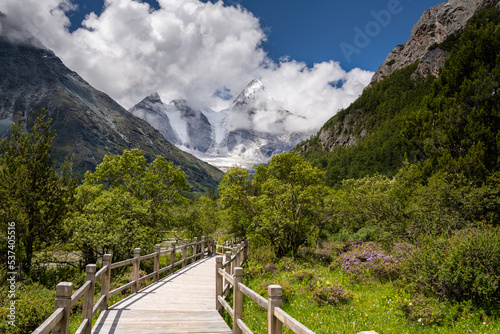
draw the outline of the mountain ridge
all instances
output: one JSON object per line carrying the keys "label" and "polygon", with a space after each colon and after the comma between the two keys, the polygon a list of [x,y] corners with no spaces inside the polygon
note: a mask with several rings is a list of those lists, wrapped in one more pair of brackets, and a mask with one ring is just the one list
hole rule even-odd
{"label": "mountain ridge", "polygon": [[[173,100],[168,104],[160,103],[154,93],[130,109],[131,113],[147,121],[175,145],[179,148],[189,152],[206,161],[224,170],[236,164],[250,169],[253,165],[267,162],[272,155],[284,152],[293,148],[296,144],[310,135],[309,133],[294,132],[290,133],[287,128],[289,122],[299,117],[281,107],[279,103],[270,96],[262,82],[258,79],[254,79],[241,91],[233,101],[231,107],[220,111],[215,111],[209,108],[195,109],[189,105],[189,101],[181,100]],[[143,101],[147,101],[150,105],[144,105]],[[171,124],[170,128],[165,124]]]}
{"label": "mountain ridge", "polygon": [[167,141],[160,133],[143,120],[132,115],[106,94],[93,88],[75,72],[68,69],[52,51],[35,46],[30,43],[20,43],[0,35],[0,124],[0,138],[9,135],[10,124],[19,118],[25,123],[34,111],[46,108],[53,121],[52,126],[56,133],[53,151],[55,161],[61,161],[74,154],[76,159],[74,169],[77,176],[81,177],[85,171],[94,169],[102,160],[105,154],[113,155],[120,154],[126,149],[139,148],[150,161],[157,155],[161,155],[184,170],[190,183],[196,191],[204,191],[216,186],[223,175],[215,168],[178,149]]}

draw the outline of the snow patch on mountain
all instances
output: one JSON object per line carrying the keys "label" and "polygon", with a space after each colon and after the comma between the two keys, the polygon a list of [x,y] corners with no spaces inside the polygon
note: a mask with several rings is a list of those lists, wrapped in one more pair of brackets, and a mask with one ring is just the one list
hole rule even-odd
{"label": "snow patch on mountain", "polygon": [[260,80],[255,79],[238,95],[230,108],[219,111],[215,111],[209,108],[197,109],[190,106],[188,101],[182,100],[174,100],[167,105],[163,104],[157,93],[151,95],[132,108],[130,112],[148,122],[168,139],[179,148],[223,170],[235,165],[239,165],[245,168],[250,168],[254,165],[268,162],[273,155],[292,149],[298,143],[308,137],[311,133],[289,131],[289,125],[298,121],[307,122],[306,118],[297,116],[282,107],[282,104],[271,97]]}

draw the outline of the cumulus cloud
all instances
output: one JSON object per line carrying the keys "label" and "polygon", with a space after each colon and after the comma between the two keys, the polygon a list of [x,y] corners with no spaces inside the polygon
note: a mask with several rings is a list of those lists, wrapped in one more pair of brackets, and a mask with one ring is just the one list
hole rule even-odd
{"label": "cumulus cloud", "polygon": [[[68,14],[74,7],[70,0],[2,0],[0,8],[10,23],[16,25],[16,31],[28,31],[59,56],[68,67],[77,72],[93,86],[107,93],[125,107],[129,108],[146,96],[157,90],[163,100],[186,99],[196,107],[207,106],[217,111],[230,106],[231,100],[227,96],[236,96],[253,78],[260,78],[271,95],[277,100],[282,101],[287,110],[307,118],[308,122],[298,120],[288,125],[291,129],[317,128],[340,109],[352,102],[369,82],[373,73],[357,69],[346,72],[334,61],[317,64],[310,69],[303,63],[292,60],[283,60],[277,63],[268,58],[261,45],[266,37],[257,17],[240,6],[225,6],[222,1],[215,3],[193,0],[159,0],[160,9],[152,10],[148,4],[132,0],[106,0],[104,10],[100,16],[92,13],[85,18],[82,28],[70,33]],[[5,35],[5,23],[1,33]]]}

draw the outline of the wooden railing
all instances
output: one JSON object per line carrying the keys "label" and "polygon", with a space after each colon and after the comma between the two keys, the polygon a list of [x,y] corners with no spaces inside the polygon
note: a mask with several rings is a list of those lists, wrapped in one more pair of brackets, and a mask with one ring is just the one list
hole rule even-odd
{"label": "wooden railing", "polygon": [[[253,301],[268,311],[268,334],[282,334],[282,323],[296,334],[315,334],[310,330],[285,312],[282,308],[282,287],[278,285],[269,285],[268,290],[269,299],[264,298],[243,284],[243,270],[241,267],[246,260],[248,255],[248,241],[243,243],[237,248],[233,248],[231,252],[225,252],[225,259],[221,256],[217,256],[216,261],[216,308],[222,316],[224,309],[230,315],[233,321],[233,334],[251,334],[253,333],[246,324],[242,321],[243,307],[243,295],[247,296]],[[233,307],[231,307],[226,300],[231,288],[233,291]]]}
{"label": "wooden railing", "polygon": [[[132,293],[139,292],[140,283],[152,278],[154,283],[159,280],[160,274],[168,271],[172,274],[177,266],[185,267],[189,261],[195,262],[216,253],[216,241],[211,238],[202,237],[201,242],[194,237],[194,241],[188,244],[188,240],[184,239],[181,246],[172,241],[170,249],[161,251],[159,244],[155,246],[155,252],[147,255],[141,255],[141,248],[134,249],[134,257],[123,261],[112,263],[112,255],[104,254],[101,269],[96,272],[96,264],[90,264],[86,266],[85,283],[73,294],[73,282],[61,282],[56,287],[55,311],[32,334],[47,334],[51,332],[55,334],[67,334],[69,330],[69,323],[72,307],[83,298],[82,319],[81,324],[74,334],[91,334],[92,320],[96,313],[107,309],[109,305],[109,298],[130,288]],[[122,267],[128,265],[133,265],[133,280],[129,283],[110,291],[111,270]],[[142,277],[139,276],[140,261],[154,258],[154,271]],[[95,282],[101,279],[100,299],[94,304]],[[160,256],[170,254],[169,265],[160,269]],[[182,258],[175,263],[175,253],[182,250]],[[188,257],[188,249],[192,249],[192,255]]]}

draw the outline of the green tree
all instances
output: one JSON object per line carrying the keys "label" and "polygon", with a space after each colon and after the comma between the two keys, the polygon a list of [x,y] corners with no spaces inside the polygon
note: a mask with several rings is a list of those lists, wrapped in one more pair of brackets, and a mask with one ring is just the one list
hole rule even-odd
{"label": "green tree", "polygon": [[203,236],[213,235],[217,230],[220,225],[220,215],[218,206],[216,200],[207,196],[202,196],[184,205],[179,205],[173,208],[172,212],[173,224],[176,230],[180,230],[184,232],[183,235],[190,239],[197,237],[200,239]]}
{"label": "green tree", "polygon": [[169,228],[172,223],[170,211],[175,204],[181,204],[187,201],[181,192],[188,189],[187,182],[183,171],[159,156],[149,165],[141,150],[125,150],[121,156],[106,156],[101,164],[97,166],[95,172],[87,172],[82,185],[77,188],[75,212],[69,220],[74,235],[73,241],[82,252],[87,263],[92,262],[107,252],[112,252],[115,261],[128,257],[131,250],[137,247],[150,250],[156,241],[156,233],[158,229]]}
{"label": "green tree", "polygon": [[35,120],[30,120],[30,126],[28,130],[23,130],[22,119],[12,125],[12,137],[3,139],[0,143],[0,216],[2,231],[7,231],[6,225],[10,222],[15,222],[17,256],[21,270],[26,276],[30,274],[34,252],[57,241],[63,230],[62,224],[72,204],[75,185],[74,180],[70,173],[71,163],[62,164],[59,175],[54,168],[51,147],[56,135],[50,129],[51,119],[47,118],[47,111],[43,108]]}
{"label": "green tree", "polygon": [[329,220],[330,216],[325,210],[325,200],[329,197],[330,189],[324,185],[324,173],[294,153],[284,153],[273,157],[267,166],[260,165],[252,179],[250,173],[240,168],[232,168],[226,174],[220,186],[220,192],[221,200],[225,208],[234,213],[239,212],[243,222],[251,222],[246,228],[246,232],[264,237],[270,244],[279,258],[288,254],[296,252],[300,246],[313,241]]}

